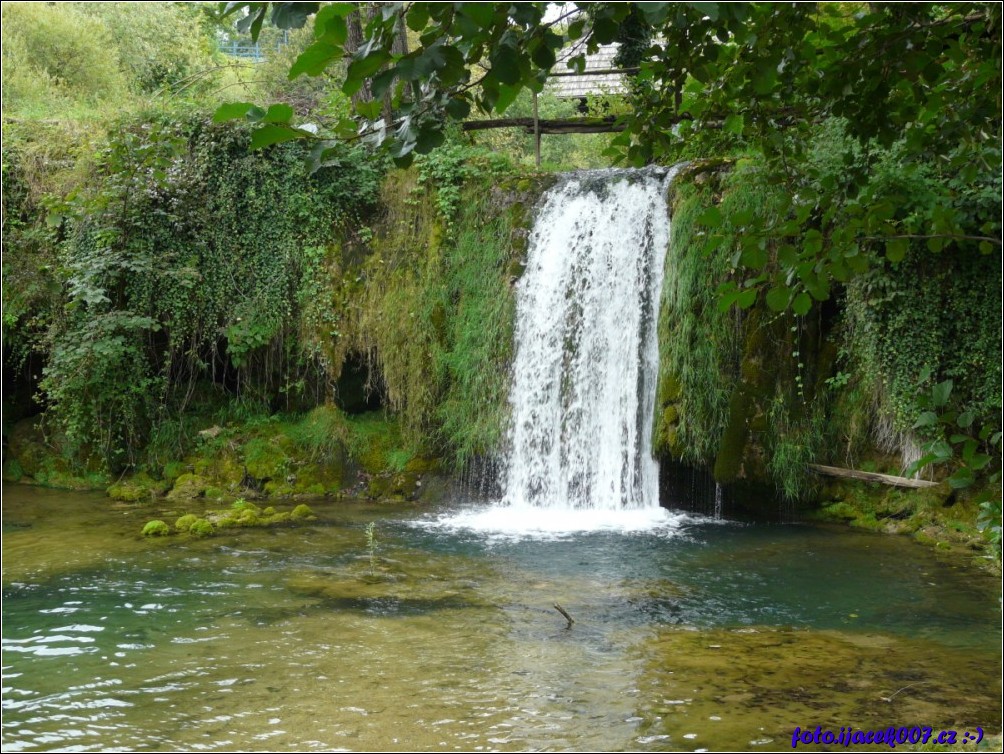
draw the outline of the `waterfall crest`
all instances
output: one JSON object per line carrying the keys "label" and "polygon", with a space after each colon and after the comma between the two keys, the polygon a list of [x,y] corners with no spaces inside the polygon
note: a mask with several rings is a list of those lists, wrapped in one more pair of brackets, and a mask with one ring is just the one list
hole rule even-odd
{"label": "waterfall crest", "polygon": [[529,242],[527,268],[518,285],[510,427],[503,470],[503,507],[607,511],[658,508],[658,465],[650,451],[658,365],[657,316],[669,230],[666,190],[673,171],[651,169],[590,171],[569,175],[544,196]]}

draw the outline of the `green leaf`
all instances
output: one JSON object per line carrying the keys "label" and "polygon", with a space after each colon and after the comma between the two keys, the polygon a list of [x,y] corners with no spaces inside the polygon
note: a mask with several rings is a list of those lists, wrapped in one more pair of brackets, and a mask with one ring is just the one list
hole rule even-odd
{"label": "green leaf", "polygon": [[722,215],[720,209],[714,205],[706,209],[697,219],[698,223],[706,227],[714,228],[720,226],[722,222]]}
{"label": "green leaf", "polygon": [[409,29],[416,32],[424,30],[427,24],[429,17],[429,12],[428,3],[420,2],[413,3],[406,16],[406,23]]}
{"label": "green leaf", "polygon": [[729,133],[740,135],[743,133],[744,124],[742,115],[733,113],[727,116],[724,122],[723,130]]}
{"label": "green leaf", "polygon": [[394,81],[398,72],[393,67],[381,72],[372,78],[371,83],[371,88],[374,98],[382,98],[384,94]]}
{"label": "green leaf", "polygon": [[293,116],[293,110],[291,106],[284,104],[274,104],[268,108],[262,120],[267,123],[288,124]]}
{"label": "green leaf", "polygon": [[470,104],[465,100],[458,97],[454,97],[449,100],[445,106],[447,113],[453,118],[457,120],[461,120],[467,117],[471,110]]}
{"label": "green leaf", "polygon": [[743,246],[740,258],[741,263],[747,267],[756,270],[762,270],[766,265],[768,261],[768,255],[765,246],[765,239],[750,236],[743,240]]}
{"label": "green leaf", "polygon": [[219,123],[241,118],[245,117],[254,105],[251,103],[239,102],[233,103],[226,103],[217,108],[213,115],[213,121]]}
{"label": "green leaf", "polygon": [[499,95],[494,108],[498,113],[503,113],[515,100],[522,89],[522,84],[509,85],[503,84],[499,88]]}
{"label": "green leaf", "polygon": [[961,467],[948,478],[949,486],[953,489],[962,489],[971,486],[975,480],[974,472],[967,467]]}
{"label": "green leaf", "polygon": [[422,127],[419,131],[415,147],[415,151],[420,154],[426,154],[443,144],[445,137],[443,131],[439,128],[439,124],[429,124]]}
{"label": "green leaf", "polygon": [[360,101],[355,104],[354,109],[360,116],[368,120],[374,120],[378,118],[383,108],[382,100],[377,99],[366,101]]}
{"label": "green leaf", "polygon": [[459,13],[469,18],[479,27],[483,29],[490,26],[495,16],[495,8],[493,3],[473,2],[465,2],[459,4]]}
{"label": "green leaf", "polygon": [[771,93],[777,81],[777,72],[775,64],[768,59],[760,63],[760,67],[756,71],[753,76],[753,86],[754,92],[758,95],[766,95]]}
{"label": "green leaf", "polygon": [[296,59],[290,69],[288,77],[291,80],[304,73],[311,76],[319,76],[331,62],[342,55],[342,48],[327,41],[317,41],[308,46]]}
{"label": "green leaf", "polygon": [[532,51],[531,58],[535,65],[544,70],[550,70],[556,63],[556,56],[554,50],[544,44],[541,44]]}
{"label": "green leaf", "polygon": [[891,238],[886,240],[885,249],[885,256],[892,262],[899,262],[904,259],[909,248],[909,243],[907,239],[901,238]]}
{"label": "green leaf", "polygon": [[947,404],[953,388],[953,381],[949,379],[935,385],[932,390],[932,398],[934,406],[938,407],[942,407]]}
{"label": "green leaf", "polygon": [[305,23],[308,16],[318,11],[319,2],[280,2],[273,3],[272,22],[277,28],[285,29],[301,28]]}
{"label": "green leaf", "polygon": [[606,17],[600,17],[594,19],[592,31],[592,38],[600,44],[609,44],[615,41],[619,30],[619,26],[613,19]]}
{"label": "green leaf", "polygon": [[804,251],[811,256],[816,256],[822,251],[823,245],[823,236],[817,229],[811,229],[805,233],[804,242]]}
{"label": "green leaf", "polygon": [[515,49],[505,46],[498,46],[491,57],[491,71],[501,84],[513,85],[520,81],[519,56]]}
{"label": "green leaf", "polygon": [[924,411],[918,418],[913,427],[915,429],[930,426],[938,425],[938,417],[933,411]]}
{"label": "green leaf", "polygon": [[791,291],[787,286],[782,285],[771,288],[766,295],[766,302],[769,308],[776,312],[784,311],[787,307],[791,297]]}
{"label": "green leaf", "polygon": [[749,288],[740,292],[736,299],[736,302],[741,309],[748,309],[755,303],[757,296],[757,288]]}
{"label": "green leaf", "polygon": [[975,419],[974,411],[969,410],[965,410],[958,416],[957,424],[960,428],[967,429],[972,425]]}
{"label": "green leaf", "polygon": [[798,315],[803,316],[808,313],[812,305],[812,298],[807,294],[801,291],[795,298],[792,304],[793,311]]}
{"label": "green leaf", "polygon": [[251,150],[257,150],[275,144],[302,138],[306,135],[305,133],[287,126],[270,124],[262,127],[253,132],[251,140]]}
{"label": "green leaf", "polygon": [[570,40],[574,41],[580,39],[583,33],[586,21],[585,17],[581,17],[570,23],[567,29],[567,35]]}
{"label": "green leaf", "polygon": [[354,60],[348,67],[345,84],[343,87],[343,91],[352,83],[359,82],[355,89],[356,92],[364,80],[377,72],[384,64],[390,60],[390,55],[385,51],[379,49],[371,52],[362,59]]}
{"label": "green leaf", "polygon": [[738,289],[719,291],[716,305],[719,312],[727,312],[735,303],[741,293]]}

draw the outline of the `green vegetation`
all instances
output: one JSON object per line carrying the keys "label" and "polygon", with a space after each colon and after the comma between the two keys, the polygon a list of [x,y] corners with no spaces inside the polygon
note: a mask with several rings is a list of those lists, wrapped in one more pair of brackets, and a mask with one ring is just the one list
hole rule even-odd
{"label": "green vegetation", "polygon": [[142,530],[142,535],[145,537],[158,537],[170,535],[170,528],[167,524],[160,520],[151,520],[145,524]]}
{"label": "green vegetation", "polygon": [[[352,4],[237,3],[218,8],[156,3],[127,13],[118,4],[37,5],[4,4],[3,323],[5,368],[4,431],[9,450],[4,477],[52,485],[105,488],[118,501],[139,504],[165,494],[174,500],[365,495],[378,500],[418,500],[435,474],[475,464],[498,449],[507,418],[515,284],[522,272],[531,209],[552,178],[529,170],[533,137],[517,130],[463,133],[458,123],[473,118],[532,115],[547,117],[573,117],[577,108],[542,89],[562,45],[577,43],[570,68],[601,43],[622,42],[617,64],[637,66],[628,97],[593,98],[590,115],[618,117],[621,133],[545,137],[541,157],[549,167],[692,160],[673,189],[673,227],[659,322],[661,363],[654,445],[661,455],[712,468],[719,483],[767,483],[789,500],[810,501],[818,489],[805,464],[820,462],[899,474],[924,469],[973,504],[963,512],[1000,551],[1000,497],[973,496],[1000,486],[1000,233],[999,6],[978,3],[876,5],[597,3],[567,8],[552,22],[543,3],[411,3],[375,11]],[[260,41],[266,62],[241,61],[219,52],[220,41]],[[250,526],[272,516],[250,507],[223,518]]]}

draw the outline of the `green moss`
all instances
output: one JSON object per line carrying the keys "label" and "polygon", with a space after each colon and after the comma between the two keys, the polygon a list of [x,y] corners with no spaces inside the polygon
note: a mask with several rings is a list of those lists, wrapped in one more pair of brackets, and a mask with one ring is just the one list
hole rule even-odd
{"label": "green moss", "polygon": [[299,504],[291,511],[291,518],[294,520],[307,520],[317,518],[310,507],[304,504]]}
{"label": "green moss", "polygon": [[240,526],[237,513],[229,511],[218,512],[220,511],[211,511],[207,514],[210,520],[217,528],[232,528]]}
{"label": "green moss", "polygon": [[186,466],[184,462],[178,461],[172,461],[164,465],[162,475],[164,480],[172,485],[186,470]]}
{"label": "green moss", "polygon": [[200,519],[195,514],[186,514],[176,519],[175,528],[178,532],[185,532],[189,531],[194,523]]}
{"label": "green moss", "polygon": [[194,536],[200,538],[214,535],[214,528],[208,520],[200,518],[193,522],[190,527],[189,532]]}
{"label": "green moss", "polygon": [[142,530],[142,535],[146,537],[153,537],[166,536],[170,534],[170,527],[164,522],[160,520],[151,520],[145,524]]}
{"label": "green moss", "polygon": [[180,500],[197,498],[202,496],[209,485],[204,478],[196,474],[190,473],[185,473],[177,478],[171,490],[166,497],[171,500]]}
{"label": "green moss", "polygon": [[285,477],[289,469],[290,459],[283,446],[289,442],[287,438],[278,436],[267,438],[256,438],[249,441],[243,447],[244,462],[248,475],[260,481],[273,480]]}
{"label": "green moss", "polygon": [[819,517],[834,520],[850,521],[855,519],[860,514],[854,507],[847,503],[843,502],[837,502],[824,507],[819,511]]}
{"label": "green moss", "polygon": [[267,506],[262,513],[263,516],[270,517],[276,515],[277,511],[273,506]]}
{"label": "green moss", "polygon": [[857,517],[850,522],[851,526],[874,531],[880,530],[883,528],[883,524],[877,519],[873,513],[867,513]]}
{"label": "green moss", "polygon": [[152,479],[144,471],[115,483],[108,487],[106,491],[111,498],[125,502],[144,502],[163,493],[168,486],[166,482]]}
{"label": "green moss", "polygon": [[269,516],[267,522],[269,524],[281,524],[290,522],[292,518],[290,511],[284,511],[275,513]]}
{"label": "green moss", "polygon": [[279,481],[270,481],[266,482],[263,489],[265,494],[270,497],[277,498],[286,498],[291,496],[294,490],[294,486],[283,480]]}
{"label": "green moss", "polygon": [[221,499],[225,494],[223,490],[215,486],[211,486],[206,488],[204,492],[204,496],[208,499],[217,500]]}
{"label": "green moss", "polygon": [[659,376],[658,399],[660,405],[664,406],[678,400],[682,393],[682,384],[678,377],[671,373],[666,372]]}
{"label": "green moss", "polygon": [[237,518],[237,525],[243,527],[256,527],[262,525],[263,521],[258,512],[251,509],[241,510]]}
{"label": "green moss", "polygon": [[753,403],[751,394],[744,383],[736,387],[730,400],[728,420],[714,464],[713,471],[715,480],[720,483],[730,483],[739,478],[742,468],[743,456],[749,435],[749,421]]}
{"label": "green moss", "polygon": [[6,481],[19,482],[24,478],[25,473],[20,463],[17,458],[12,458],[4,464],[3,471],[3,479]]}
{"label": "green moss", "polygon": [[240,498],[231,503],[231,510],[241,513],[247,511],[249,511],[258,516],[262,514],[261,508],[254,503],[246,500],[244,498]]}

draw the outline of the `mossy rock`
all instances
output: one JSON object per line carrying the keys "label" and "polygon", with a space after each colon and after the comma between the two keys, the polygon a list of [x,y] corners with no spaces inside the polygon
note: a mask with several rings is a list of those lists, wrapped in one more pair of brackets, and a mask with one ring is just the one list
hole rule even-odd
{"label": "mossy rock", "polygon": [[860,515],[849,523],[853,527],[873,531],[879,531],[884,529],[884,524],[877,519],[874,514],[870,512]]}
{"label": "mossy rock", "polygon": [[162,494],[167,487],[167,482],[154,480],[146,472],[140,472],[134,476],[124,479],[109,486],[106,491],[110,498],[124,502],[144,502]]}
{"label": "mossy rock", "polygon": [[408,461],[403,470],[408,473],[421,474],[434,473],[439,472],[442,468],[442,460],[437,457],[427,456],[416,456]]}
{"label": "mossy rock", "polygon": [[252,512],[255,516],[260,516],[262,512],[261,508],[254,503],[242,498],[232,502],[231,509],[239,514],[248,511]]}
{"label": "mossy rock", "polygon": [[316,519],[316,516],[310,507],[304,504],[299,504],[291,511],[291,519],[299,521]]}
{"label": "mossy rock", "polygon": [[175,528],[178,532],[188,532],[196,521],[200,521],[199,517],[193,514],[186,514],[176,519]]}
{"label": "mossy rock", "polygon": [[826,519],[835,520],[850,521],[858,517],[859,513],[854,507],[845,502],[836,502],[824,507],[817,513],[818,517]]}
{"label": "mossy rock", "polygon": [[741,477],[743,457],[749,436],[749,420],[752,407],[752,397],[745,384],[741,383],[733,392],[729,406],[729,417],[714,464],[713,471],[716,482],[725,484],[732,482]]}
{"label": "mossy rock", "polygon": [[679,401],[682,394],[682,384],[679,378],[671,374],[664,374],[660,377],[658,391],[658,404],[662,406]]}
{"label": "mossy rock", "polygon": [[273,480],[284,478],[287,474],[291,460],[286,447],[291,444],[290,440],[282,435],[268,438],[256,438],[249,441],[243,446],[244,465],[249,476],[260,481]]}
{"label": "mossy rock", "polygon": [[268,516],[266,523],[270,525],[273,524],[282,524],[290,522],[292,519],[292,515],[290,511],[283,511],[281,512],[276,512]]}
{"label": "mossy rock", "polygon": [[284,480],[273,480],[265,483],[263,490],[266,496],[276,498],[287,498],[292,496],[294,492],[294,486]]}
{"label": "mossy rock", "polygon": [[240,526],[237,513],[233,511],[209,511],[206,515],[208,521],[218,528],[224,529],[229,528],[235,528]]}
{"label": "mossy rock", "polygon": [[175,482],[173,487],[166,497],[171,500],[177,500],[194,499],[202,496],[209,485],[204,478],[196,474],[190,473],[180,475]]}
{"label": "mossy rock", "polygon": [[214,486],[211,486],[206,488],[204,492],[204,496],[208,499],[214,500],[218,500],[222,498],[225,494],[224,490]]}
{"label": "mossy rock", "polygon": [[153,537],[166,536],[170,534],[170,527],[164,522],[160,520],[151,520],[145,524],[142,530],[142,535],[146,537]]}
{"label": "mossy rock", "polygon": [[190,534],[196,537],[201,538],[214,535],[215,530],[211,523],[207,520],[201,517],[192,523],[189,530]]}
{"label": "mossy rock", "polygon": [[257,527],[263,525],[265,522],[255,510],[245,509],[239,512],[237,519],[237,525],[241,527]]}
{"label": "mossy rock", "polygon": [[262,511],[262,515],[269,517],[275,516],[277,514],[277,510],[272,506],[268,506]]}

